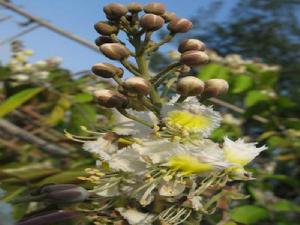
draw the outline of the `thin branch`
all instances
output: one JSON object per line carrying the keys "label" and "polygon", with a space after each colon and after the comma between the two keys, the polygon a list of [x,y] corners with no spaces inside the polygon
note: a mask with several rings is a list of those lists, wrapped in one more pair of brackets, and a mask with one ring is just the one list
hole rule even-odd
{"label": "thin branch", "polygon": [[2,119],[0,119],[0,129],[4,131],[10,135],[14,137],[16,137],[21,140],[35,145],[40,149],[46,153],[51,155],[64,156],[68,155],[71,156],[70,151],[66,151],[66,150],[56,145],[52,144],[51,144],[36,136],[31,134],[19,127],[6,120]]}
{"label": "thin branch", "polygon": [[[213,103],[224,107],[232,110],[233,111],[237,112],[241,114],[245,113],[247,111],[237,106],[222,100],[215,98],[210,98],[207,100]],[[269,120],[265,118],[258,115],[253,115],[252,118],[257,121],[263,123],[268,123],[269,121]]]}
{"label": "thin branch", "polygon": [[97,52],[99,52],[98,47],[94,44],[86,40],[85,40],[78,36],[71,33],[65,31],[53,25],[45,20],[35,16],[18,7],[11,3],[7,2],[3,0],[0,0],[0,5],[1,5],[29,19],[46,28],[55,32],[56,33],[81,44]]}

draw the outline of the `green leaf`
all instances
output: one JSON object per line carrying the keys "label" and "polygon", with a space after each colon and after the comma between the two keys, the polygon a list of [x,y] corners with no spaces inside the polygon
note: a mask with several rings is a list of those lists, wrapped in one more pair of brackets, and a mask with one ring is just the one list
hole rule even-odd
{"label": "green leaf", "polygon": [[250,107],[258,103],[263,101],[267,101],[269,100],[269,96],[266,94],[256,90],[252,91],[248,92],[248,93],[244,100],[246,106],[249,107]]}
{"label": "green leaf", "polygon": [[70,131],[75,133],[77,134],[81,134],[82,131],[80,127],[83,126],[85,126],[89,128],[93,128],[93,125],[96,123],[97,119],[97,114],[95,106],[87,104],[76,104],[71,107],[71,124]]}
{"label": "green leaf", "polygon": [[230,218],[239,223],[248,224],[252,224],[267,218],[268,216],[268,211],[264,208],[252,205],[244,205],[233,209],[229,212]]}
{"label": "green leaf", "polygon": [[207,80],[213,78],[219,78],[227,80],[229,79],[230,70],[227,68],[223,66],[216,64],[210,64],[201,68],[200,72],[198,74],[198,78],[202,79],[203,80]]}
{"label": "green leaf", "polygon": [[256,77],[257,79],[257,83],[258,83],[260,87],[265,89],[269,87],[271,87],[272,88],[276,83],[278,79],[278,73],[275,71],[262,71],[264,72],[260,72]]}
{"label": "green leaf", "polygon": [[93,96],[91,94],[87,93],[80,93],[76,95],[75,95],[73,99],[74,102],[77,103],[84,103],[91,102],[93,100]]}
{"label": "green leaf", "polygon": [[70,101],[66,98],[65,97],[61,97],[54,108],[53,109],[50,114],[45,120],[44,122],[48,125],[54,126],[58,124],[61,120],[63,120],[65,113],[65,111],[69,109],[71,105]]}
{"label": "green leaf", "polygon": [[51,183],[58,183],[56,184],[65,183],[79,183],[80,181],[81,180],[77,179],[78,177],[87,175],[85,174],[87,173],[83,170],[85,169],[83,167],[82,169],[69,171],[62,172],[53,176],[48,177],[43,180],[36,185],[39,186]]}
{"label": "green leaf", "polygon": [[291,211],[298,212],[299,214],[300,210],[300,206],[299,206],[292,202],[287,200],[281,200],[277,201],[277,202],[273,204],[272,209],[276,211],[285,212],[293,212]]}
{"label": "green leaf", "polygon": [[233,93],[240,93],[245,91],[249,89],[253,86],[253,78],[249,77],[251,76],[243,75],[238,75],[234,80],[233,86],[234,84],[234,86],[232,90]]}
{"label": "green leaf", "polygon": [[14,110],[21,105],[42,91],[42,88],[30,88],[19,92],[16,94],[12,96],[11,96],[1,104],[0,105],[0,117],[2,117]]}

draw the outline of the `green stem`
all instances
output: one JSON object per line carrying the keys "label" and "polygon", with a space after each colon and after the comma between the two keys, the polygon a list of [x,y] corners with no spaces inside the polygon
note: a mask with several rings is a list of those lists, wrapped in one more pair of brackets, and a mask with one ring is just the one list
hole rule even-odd
{"label": "green stem", "polygon": [[172,40],[175,35],[176,34],[170,33],[167,35],[161,40],[156,44],[147,49],[146,49],[145,53],[147,53],[158,50],[159,47],[164,44]]}
{"label": "green stem", "polygon": [[130,61],[129,63],[127,59],[124,59],[120,61],[123,66],[130,72],[135,75],[138,76],[142,77],[142,73],[141,75],[137,70],[137,68],[133,67],[135,66],[130,63]]}
{"label": "green stem", "polygon": [[[148,73],[148,65],[145,59],[145,57],[144,55],[140,55],[136,57],[137,65],[138,63],[139,70],[142,74],[145,79],[149,79],[150,77],[150,75]],[[155,88],[153,87],[152,86],[150,93],[151,100],[154,105],[160,105],[160,98]],[[136,50],[139,51],[139,50],[140,49]]]}
{"label": "green stem", "polygon": [[159,109],[154,105],[150,102],[148,98],[144,96],[139,96],[140,101],[144,104],[144,106],[148,108],[150,110],[156,113],[156,114],[159,113]]}
{"label": "green stem", "polygon": [[176,62],[174,63],[173,63],[169,65],[155,76],[155,77],[152,78],[152,82],[153,82],[155,87],[157,87],[162,83],[163,83],[164,80],[167,79],[169,73],[178,67],[182,65],[181,64],[180,62]]}
{"label": "green stem", "polygon": [[176,81],[178,78],[179,73],[177,76],[169,80],[165,86],[163,91],[161,95],[162,98],[166,97],[172,86]]}
{"label": "green stem", "polygon": [[148,122],[141,119],[133,115],[127,113],[126,110],[125,110],[121,108],[117,108],[117,109],[120,113],[126,117],[142,124],[151,128],[153,128],[153,125],[149,123]]}

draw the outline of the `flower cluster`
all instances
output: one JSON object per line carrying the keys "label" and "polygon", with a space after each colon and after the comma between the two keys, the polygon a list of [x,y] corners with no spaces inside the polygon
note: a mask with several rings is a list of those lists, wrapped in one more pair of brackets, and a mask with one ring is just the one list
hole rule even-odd
{"label": "flower cluster", "polygon": [[[8,65],[12,73],[11,79],[15,80],[17,82],[24,82],[29,81],[44,80],[48,78],[50,69],[53,69],[58,67],[62,60],[60,57],[52,57],[48,59],[44,60],[40,60],[32,64],[28,62],[29,58],[33,53],[33,51],[29,50],[25,50],[21,48],[17,48],[19,49],[14,49],[13,54],[10,60],[9,61]],[[15,48],[15,46],[12,47]]]}
{"label": "flower cluster", "polygon": [[[220,79],[212,79],[203,81],[188,73],[189,67],[198,66],[208,62],[209,58],[204,44],[200,40],[190,39],[182,41],[178,48],[180,58],[155,75],[150,75],[148,65],[151,55],[178,33],[186,32],[193,26],[190,21],[165,10],[165,6],[160,3],[151,3],[143,7],[135,2],[126,6],[114,3],[103,7],[108,21],[97,22],[94,29],[102,35],[95,42],[105,56],[122,64],[133,76],[123,79],[124,69],[109,63],[97,63],[92,68],[94,75],[114,79],[118,86],[115,90],[98,90],[94,92],[95,98],[101,106],[114,109],[118,120],[114,127],[104,132],[89,131],[85,127],[81,128],[92,136],[82,137],[68,134],[72,139],[84,142],[83,148],[97,157],[97,167],[87,169],[88,176],[79,178],[93,183],[94,188],[90,191],[90,199],[96,201],[103,213],[90,216],[96,224],[115,224],[114,221],[126,221],[130,224],[149,225],[154,223],[167,224],[181,224],[187,221],[200,221],[201,215],[213,213],[219,199],[229,192],[228,181],[251,179],[251,174],[243,168],[267,147],[256,147],[256,143],[245,143],[242,138],[234,141],[224,136],[224,143],[215,143],[209,137],[213,130],[220,126],[222,116],[210,106],[204,104],[206,98],[225,94],[229,88],[227,81]],[[153,32],[163,27],[165,22],[170,33],[158,43],[151,40]],[[129,43],[119,40],[117,34],[122,31],[127,35]],[[175,86],[176,96],[170,96],[170,86]],[[130,43],[133,47],[133,51],[128,47]],[[143,10],[145,15],[139,15]],[[129,60],[135,58],[135,63]]]}

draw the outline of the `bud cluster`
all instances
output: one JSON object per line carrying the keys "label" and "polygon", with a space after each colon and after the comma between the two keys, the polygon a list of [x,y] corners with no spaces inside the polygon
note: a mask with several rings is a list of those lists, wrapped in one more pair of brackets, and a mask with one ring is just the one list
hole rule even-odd
{"label": "bud cluster", "polygon": [[[163,4],[155,2],[144,5],[137,3],[131,3],[126,6],[121,4],[115,3],[104,6],[104,12],[108,20],[97,22],[93,28],[101,35],[94,41],[100,50],[107,58],[117,61],[123,65],[133,76],[123,80],[122,77],[124,73],[124,69],[109,63],[97,63],[92,68],[92,72],[96,75],[105,78],[113,78],[119,86],[114,90],[98,90],[94,94],[99,104],[105,107],[122,109],[131,108],[136,109],[141,107],[137,107],[131,103],[136,102],[141,104],[145,104],[144,107],[151,108],[151,103],[155,108],[162,104],[163,99],[159,96],[160,92],[161,86],[165,86],[167,75],[172,74],[178,78],[175,91],[183,97],[204,95],[206,97],[213,97],[225,93],[229,87],[225,80],[213,79],[204,82],[192,75],[185,75],[190,72],[192,67],[208,63],[209,58],[206,52],[205,44],[199,40],[195,39],[187,39],[182,41],[178,47],[178,51],[181,55],[177,62],[170,65],[164,70],[153,77],[149,75],[148,65],[150,56],[162,45],[168,42],[178,33],[184,33],[189,31],[193,27],[192,22],[185,18],[179,18],[174,12],[168,12]],[[157,31],[162,28],[165,24],[170,33],[159,42],[155,42],[151,39],[153,32]],[[132,47],[129,47],[118,38],[118,34],[122,32],[126,34]],[[130,57],[134,57],[137,65],[130,63]],[[144,101],[133,101],[137,98]]]}

